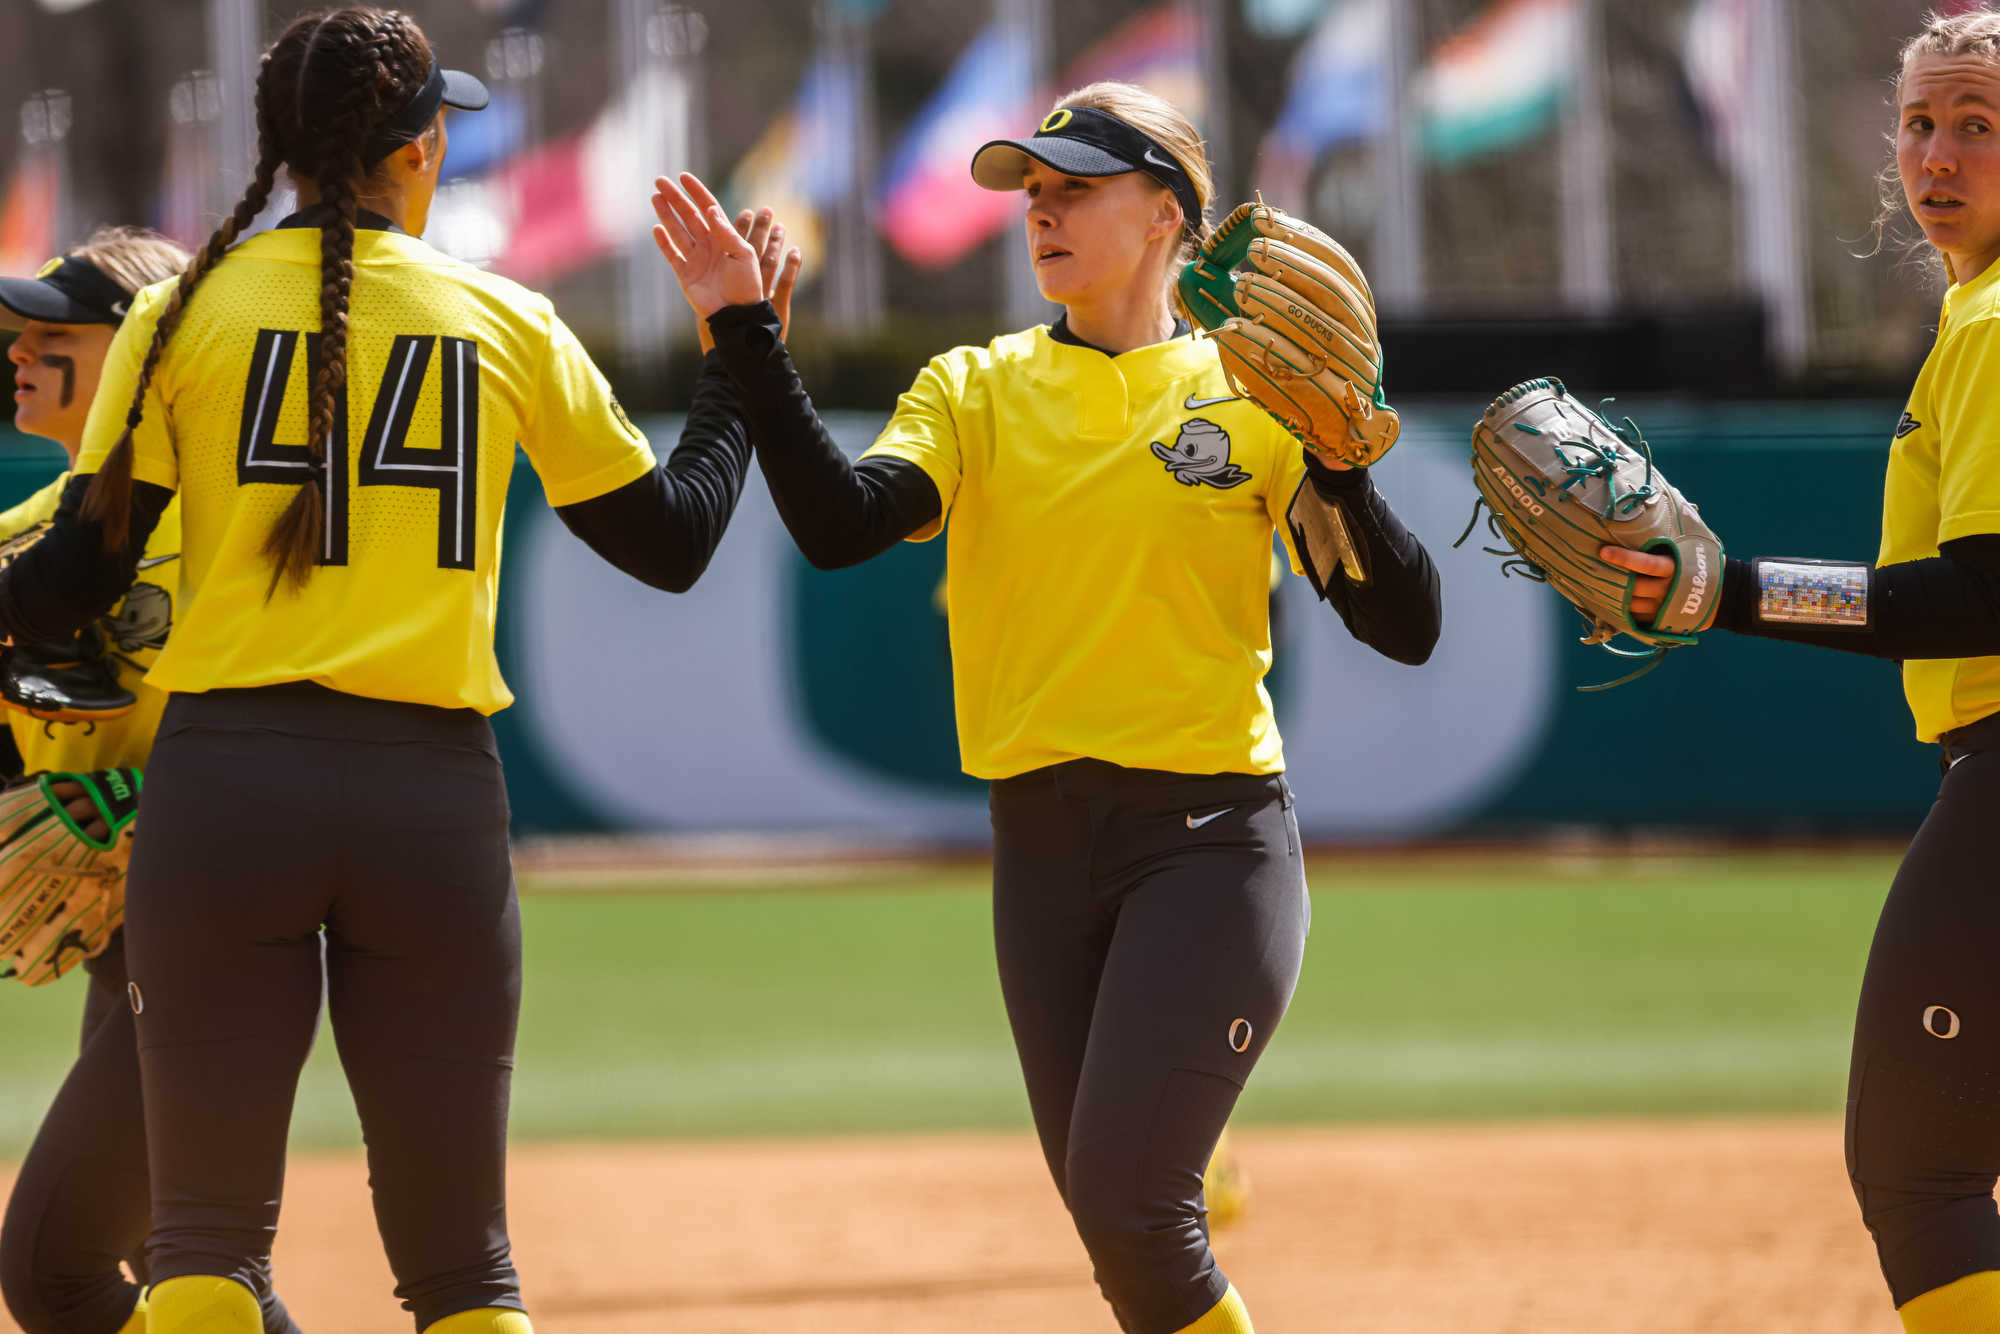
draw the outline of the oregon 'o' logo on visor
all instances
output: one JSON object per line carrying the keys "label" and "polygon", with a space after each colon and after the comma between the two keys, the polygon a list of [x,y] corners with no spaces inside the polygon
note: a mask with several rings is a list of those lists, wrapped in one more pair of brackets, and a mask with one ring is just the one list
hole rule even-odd
{"label": "oregon 'o' logo on visor", "polygon": [[1039,126],[1039,133],[1051,133],[1065,127],[1073,118],[1073,110],[1068,108],[1060,108],[1050,113]]}

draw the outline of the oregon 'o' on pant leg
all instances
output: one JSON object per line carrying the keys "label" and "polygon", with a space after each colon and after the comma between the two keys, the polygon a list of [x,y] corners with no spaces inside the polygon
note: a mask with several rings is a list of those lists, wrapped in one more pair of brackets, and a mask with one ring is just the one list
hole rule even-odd
{"label": "oregon 'o' on pant leg", "polygon": [[2000,1225],[1992,1193],[2000,1167],[2000,753],[1977,753],[1959,762],[1945,778],[1940,795],[1896,874],[1871,946],[1856,1023],[1848,1109],[1847,1149],[1850,1175],[1896,1305],[1969,1274],[2000,1267]]}
{"label": "oregon 'o' on pant leg", "polygon": [[220,725],[232,702],[177,694],[169,702],[148,771],[127,896],[127,950],[129,975],[143,1006],[137,1021],[152,1188],[151,1279],[210,1274],[239,1280],[260,1297],[269,1290],[268,1260],[279,1211],[288,1130],[297,1080],[317,1025],[321,990],[319,932],[341,861],[331,819],[339,743],[262,727]]}
{"label": "oregon 'o' on pant leg", "polygon": [[1107,822],[1100,867],[1116,857],[1124,887],[1114,939],[1106,962],[1071,1127],[1069,1205],[1106,1297],[1131,1334],[1172,1334],[1203,1316],[1228,1289],[1208,1246],[1201,1196],[1202,1173],[1239,1094],[1289,1004],[1301,967],[1309,910],[1288,795],[1280,779],[1224,775],[1171,786],[1119,804]]}
{"label": "oregon 'o' on pant leg", "polygon": [[[108,1334],[126,1323],[140,1292],[119,1269],[121,1261],[144,1244],[151,1220],[144,1117],[133,1018],[121,995],[116,1007],[104,1007],[90,1038],[57,1095],[18,1174],[0,1231],[0,1284],[9,1310],[26,1334]],[[92,991],[108,989],[94,978]]]}

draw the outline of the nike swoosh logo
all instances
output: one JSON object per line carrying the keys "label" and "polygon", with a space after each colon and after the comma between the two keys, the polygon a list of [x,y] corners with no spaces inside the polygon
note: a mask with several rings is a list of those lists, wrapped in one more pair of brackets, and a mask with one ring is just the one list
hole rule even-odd
{"label": "nike swoosh logo", "polygon": [[1175,163],[1157,157],[1149,147],[1143,154],[1143,160],[1169,170],[1178,170]]}
{"label": "nike swoosh logo", "polygon": [[1184,401],[1184,410],[1196,410],[1204,407],[1226,402],[1238,401],[1238,397],[1233,395],[1213,398],[1198,398],[1193,395],[1188,395]]}
{"label": "nike swoosh logo", "polygon": [[1192,829],[1199,828],[1222,815],[1234,810],[1232,806],[1215,812],[1197,819],[1192,813],[1188,813],[1186,817],[1187,826]]}
{"label": "nike swoosh logo", "polygon": [[142,570],[152,568],[179,558],[180,553],[174,553],[168,555],[140,560],[135,568]]}

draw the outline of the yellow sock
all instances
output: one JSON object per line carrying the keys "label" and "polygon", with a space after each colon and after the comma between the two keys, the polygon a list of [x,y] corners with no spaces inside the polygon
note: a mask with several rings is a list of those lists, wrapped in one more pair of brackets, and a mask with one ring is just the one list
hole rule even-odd
{"label": "yellow sock", "polygon": [[488,1307],[460,1312],[437,1321],[425,1329],[424,1334],[532,1334],[532,1326],[526,1314],[518,1310]]}
{"label": "yellow sock", "polygon": [[121,1327],[117,1334],[146,1334],[148,1323],[148,1306],[146,1289],[141,1288],[138,1300],[128,1320]]}
{"label": "yellow sock", "polygon": [[263,1334],[262,1315],[256,1298],[245,1285],[223,1277],[200,1275],[168,1279],[149,1288],[145,1302],[147,1334]]}
{"label": "yellow sock", "polygon": [[2000,1270],[1988,1270],[1972,1274],[1922,1294],[1903,1305],[1899,1311],[1906,1334],[2000,1334]]}
{"label": "yellow sock", "polygon": [[1179,1334],[1254,1334],[1251,1322],[1241,1298],[1232,1284],[1219,1302],[1197,1321],[1183,1329]]}

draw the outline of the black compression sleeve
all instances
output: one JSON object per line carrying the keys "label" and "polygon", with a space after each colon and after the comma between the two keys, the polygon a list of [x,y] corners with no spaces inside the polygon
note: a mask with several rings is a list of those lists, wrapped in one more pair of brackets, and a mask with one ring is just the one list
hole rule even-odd
{"label": "black compression sleeve", "polygon": [[1729,559],[1717,627],[1748,635],[1808,644],[1894,660],[2000,656],[2000,534],[1980,534],[1942,543],[1937,557],[1879,567],[1870,571],[1868,630],[1827,629],[1759,620],[1757,613],[1759,591],[1751,562]]}
{"label": "black compression sleeve", "polygon": [[589,500],[555,508],[565,525],[608,563],[650,586],[677,593],[688,591],[701,576],[720,542],[739,499],[749,466],[749,435],[727,374],[717,354],[707,354],[681,439],[667,462],[631,483]]}
{"label": "black compression sleeve", "polygon": [[943,510],[936,486],[921,468],[905,460],[879,456],[852,463],[833,441],[813,408],[780,337],[781,326],[769,302],[725,308],[709,319],[717,353],[727,367],[745,412],[760,465],[781,518],[808,562],[822,570],[840,569],[871,559],[936,520]]}
{"label": "black compression sleeve", "polygon": [[80,505],[93,475],[78,475],[66,485],[49,533],[0,573],[0,636],[21,644],[64,640],[109,611],[131,586],[145,544],[174,495],[168,488],[140,481],[133,482],[130,535],[124,554],[113,556],[105,551],[101,524],[82,518]]}
{"label": "black compression sleeve", "polygon": [[1429,553],[1392,510],[1365,467],[1336,471],[1308,453],[1305,464],[1315,492],[1325,500],[1338,501],[1351,519],[1350,536],[1362,548],[1361,559],[1370,579],[1359,585],[1338,573],[1328,579],[1327,598],[1353,636],[1392,660],[1414,666],[1427,662],[1442,632],[1441,582]]}

